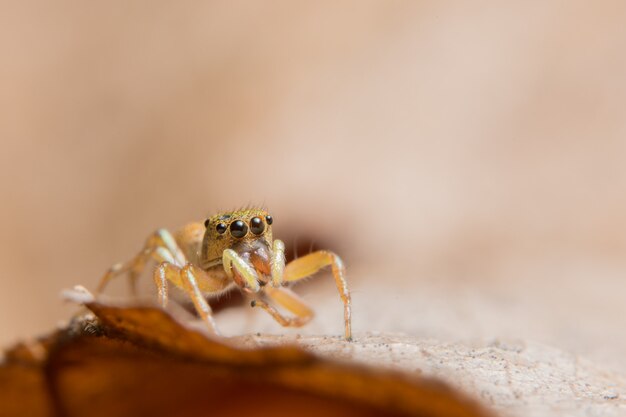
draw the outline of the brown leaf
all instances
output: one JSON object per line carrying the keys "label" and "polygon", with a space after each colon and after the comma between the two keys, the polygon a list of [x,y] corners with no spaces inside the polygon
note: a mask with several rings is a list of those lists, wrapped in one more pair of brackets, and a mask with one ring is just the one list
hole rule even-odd
{"label": "brown leaf", "polygon": [[36,344],[18,346],[7,353],[6,362],[0,369],[0,416],[171,416],[235,416],[249,414],[274,417],[283,415],[316,416],[482,416],[487,415],[477,405],[434,380],[410,378],[403,374],[321,359],[295,346],[248,349],[241,349],[206,337],[183,326],[162,310],[150,307],[121,308],[93,302],[85,304],[99,320],[82,319]]}

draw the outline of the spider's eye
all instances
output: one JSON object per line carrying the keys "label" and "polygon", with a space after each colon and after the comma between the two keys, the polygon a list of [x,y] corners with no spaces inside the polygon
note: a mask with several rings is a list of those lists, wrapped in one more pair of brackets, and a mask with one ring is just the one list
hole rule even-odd
{"label": "spider's eye", "polygon": [[257,217],[253,217],[250,221],[250,229],[255,235],[259,235],[263,233],[265,229],[265,225],[261,219],[261,218]]}
{"label": "spider's eye", "polygon": [[248,229],[248,226],[244,222],[240,220],[236,220],[230,224],[230,231],[232,236],[236,238],[240,238],[244,237],[247,233]]}
{"label": "spider's eye", "polygon": [[208,219],[206,219],[204,223],[206,229],[207,227],[208,229],[209,223],[210,225],[210,220]]}
{"label": "spider's eye", "polygon": [[219,234],[223,234],[227,229],[227,227],[224,223],[220,223],[216,225],[216,230]]}
{"label": "spider's eye", "polygon": [[271,225],[273,223],[273,219],[272,216],[268,215],[265,218],[268,225]]}

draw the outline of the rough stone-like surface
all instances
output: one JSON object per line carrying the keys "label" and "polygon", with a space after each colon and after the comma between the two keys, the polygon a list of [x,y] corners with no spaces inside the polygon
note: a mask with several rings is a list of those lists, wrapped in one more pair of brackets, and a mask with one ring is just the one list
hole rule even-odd
{"label": "rough stone-like surface", "polygon": [[626,416],[626,380],[623,376],[602,370],[589,361],[558,349],[535,343],[495,341],[483,344],[445,343],[401,335],[379,334],[357,335],[356,342],[348,343],[339,338],[328,337],[250,336],[241,338],[243,343],[251,345],[266,345],[278,343],[294,342],[315,353],[339,359],[354,360],[378,366],[383,366],[440,378],[474,397],[504,416]]}

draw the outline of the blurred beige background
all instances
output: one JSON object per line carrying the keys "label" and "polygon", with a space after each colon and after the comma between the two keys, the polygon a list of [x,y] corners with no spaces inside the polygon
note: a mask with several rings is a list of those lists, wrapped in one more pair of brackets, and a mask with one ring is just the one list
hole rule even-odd
{"label": "blurred beige background", "polygon": [[[472,2],[346,2],[118,1],[101,3],[7,1],[0,6],[0,184],[3,198],[0,207],[0,344],[46,332],[75,309],[60,302],[59,291],[79,283],[93,289],[107,267],[136,253],[146,236],[158,226],[173,228],[220,210],[252,203],[266,204],[276,218],[275,233],[294,245],[298,238],[335,249],[346,258],[354,295],[354,331],[402,332],[442,340],[506,339],[538,341],[587,356],[608,369],[626,373],[626,306],[626,3],[620,1]],[[227,309],[217,318],[226,334],[253,331],[341,334],[341,306],[329,276],[303,284],[301,291],[316,307],[320,317],[303,330],[283,330],[257,310]]]}

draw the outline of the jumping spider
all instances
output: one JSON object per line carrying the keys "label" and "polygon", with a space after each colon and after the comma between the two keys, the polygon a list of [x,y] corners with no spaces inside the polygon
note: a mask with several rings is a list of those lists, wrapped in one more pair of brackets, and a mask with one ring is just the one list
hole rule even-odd
{"label": "jumping spider", "polygon": [[[285,264],[285,244],[280,240],[272,238],[272,217],[264,210],[255,208],[217,214],[209,218],[203,223],[190,223],[173,235],[165,229],[158,229],[147,241],[143,250],[128,262],[113,265],[103,277],[96,292],[102,292],[107,284],[114,277],[127,272],[133,289],[137,278],[151,258],[159,262],[153,273],[160,304],[166,308],[168,301],[168,282],[184,290],[191,299],[198,313],[213,334],[218,333],[207,298],[229,291],[236,287],[252,296],[251,306],[264,308],[280,325],[298,327],[307,323],[313,316],[313,310],[284,285],[307,277],[330,265],[341,298],[344,304],[345,338],[351,341],[351,300],[345,277],[345,270],[342,260],[334,253],[324,250],[314,252]],[[294,315],[287,318],[266,301],[274,302]]]}

